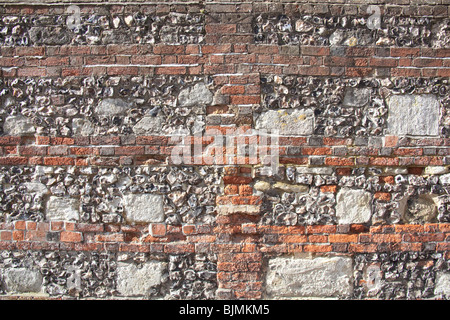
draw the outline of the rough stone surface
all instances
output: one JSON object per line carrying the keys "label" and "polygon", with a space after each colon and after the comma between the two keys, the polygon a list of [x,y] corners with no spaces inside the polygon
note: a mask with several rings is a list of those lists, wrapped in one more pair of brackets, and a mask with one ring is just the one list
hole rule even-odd
{"label": "rough stone surface", "polygon": [[438,272],[436,276],[436,283],[434,293],[437,297],[438,296],[450,297],[450,273],[446,272]]}
{"label": "rough stone surface", "polygon": [[388,100],[389,115],[388,120],[388,130],[389,134],[398,135],[408,135],[431,136],[439,135],[439,102],[434,95],[427,95],[393,95]]}
{"label": "rough stone surface", "polygon": [[266,279],[267,292],[269,296],[273,298],[280,297],[336,297],[334,298],[349,296],[352,290],[352,262],[351,258],[343,257],[334,257],[302,258],[281,257],[272,259],[269,261]]}
{"label": "rough stone surface", "polygon": [[136,264],[132,263],[119,262],[117,265],[117,289],[122,296],[132,297],[133,296],[147,296],[151,294],[150,290],[154,287],[160,285],[163,281],[163,275],[166,269],[166,263],[157,261],[150,261],[140,265],[138,268]]}
{"label": "rough stone surface", "polygon": [[301,193],[308,192],[309,188],[308,186],[302,185],[297,185],[284,183],[280,182],[276,182],[273,186],[272,184],[272,188],[281,190],[285,192],[297,193]]}
{"label": "rough stone surface", "polygon": [[355,190],[347,188],[343,188],[337,193],[336,215],[338,219],[338,223],[343,224],[350,224],[365,223],[369,221],[371,217],[371,201],[372,197],[370,193],[363,190]]}
{"label": "rough stone surface", "polygon": [[192,87],[184,89],[179,93],[178,100],[179,105],[183,107],[201,106],[205,106],[212,103],[213,99],[213,95],[209,89],[208,89],[204,83],[197,83]]}
{"label": "rough stone surface", "polygon": [[126,217],[129,222],[160,222],[164,221],[163,197],[161,195],[147,194],[129,194],[124,196],[124,201],[126,213]]}
{"label": "rough stone surface", "polygon": [[40,292],[41,290],[43,280],[42,276],[38,270],[33,270],[25,268],[8,268],[3,273],[3,277],[6,289],[7,292],[12,293]]}
{"label": "rough stone surface", "polygon": [[94,125],[89,120],[80,118],[76,118],[72,120],[72,130],[74,135],[79,136],[88,136],[94,133],[95,129]]}
{"label": "rough stone surface", "polygon": [[28,118],[20,115],[16,116],[11,116],[6,118],[3,127],[4,133],[8,135],[12,135],[14,136],[19,135],[23,135],[34,134],[35,132],[36,131],[31,119]]}
{"label": "rough stone surface", "polygon": [[107,98],[109,99],[105,99],[101,100],[95,110],[95,112],[99,115],[106,116],[110,116],[119,114],[123,113],[128,110],[131,106],[130,104],[125,101],[121,99],[111,99]]}
{"label": "rough stone surface", "polygon": [[157,116],[154,117],[150,116],[145,116],[138,122],[136,124],[133,128],[134,133],[138,135],[145,135],[159,133],[161,132],[161,125],[163,121],[162,121],[161,117]]}
{"label": "rough stone surface", "polygon": [[404,218],[405,222],[410,223],[427,223],[436,222],[437,212],[437,207],[438,201],[436,195],[431,195],[425,194],[413,199],[409,199],[407,203],[407,209],[405,213]]}
{"label": "rough stone surface", "polygon": [[314,118],[312,110],[307,109],[305,110],[270,110],[260,115],[256,120],[256,129],[279,130],[279,134],[284,135],[308,135],[313,133],[314,123]]}
{"label": "rough stone surface", "polygon": [[370,89],[366,88],[348,88],[346,91],[343,102],[344,107],[345,106],[357,107],[361,107],[367,104],[369,100],[370,96]]}
{"label": "rough stone surface", "polygon": [[68,221],[72,220],[79,221],[79,200],[75,199],[64,197],[51,196],[47,201],[46,212],[46,218],[49,220],[61,220]]}

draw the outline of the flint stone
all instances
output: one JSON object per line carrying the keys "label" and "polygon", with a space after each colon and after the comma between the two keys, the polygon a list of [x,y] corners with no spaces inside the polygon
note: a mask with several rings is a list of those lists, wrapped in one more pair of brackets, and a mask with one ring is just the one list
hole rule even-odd
{"label": "flint stone", "polygon": [[356,224],[365,223],[369,221],[371,217],[371,202],[372,198],[371,193],[363,190],[355,190],[347,188],[343,188],[337,193],[336,215],[340,224]]}
{"label": "flint stone", "polygon": [[24,185],[26,188],[28,193],[32,194],[41,195],[41,196],[48,193],[48,188],[43,184],[39,182],[28,182],[24,183]]}
{"label": "flint stone", "polygon": [[446,185],[450,184],[450,173],[448,174],[446,174],[439,177],[439,182],[442,184],[448,184]]}
{"label": "flint stone", "polygon": [[394,135],[406,135],[431,136],[439,135],[439,123],[440,105],[435,95],[427,94],[422,95],[394,95],[389,98],[387,103],[389,110],[388,124],[387,125],[388,133]]}
{"label": "flint stone", "polygon": [[309,191],[309,187],[305,185],[297,185],[289,184],[281,182],[276,182],[272,187],[272,188],[284,191],[284,192],[293,193],[304,193]]}
{"label": "flint stone", "polygon": [[346,91],[344,98],[343,103],[344,106],[357,107],[361,107],[367,104],[369,100],[371,92],[369,88],[348,88]]}
{"label": "flint stone", "polygon": [[150,261],[142,264],[139,269],[134,263],[117,262],[117,289],[122,296],[145,296],[150,294],[151,288],[160,285],[163,281],[163,274],[166,267],[166,263],[157,261]]}
{"label": "flint stone", "polygon": [[328,175],[332,175],[333,173],[333,168],[329,167],[297,167],[296,170],[298,174],[315,174]]}
{"label": "flint stone", "polygon": [[407,210],[405,210],[404,219],[407,223],[426,223],[435,222],[438,213],[437,208],[438,199],[437,195],[422,194],[416,199],[409,199],[407,202]]}
{"label": "flint stone", "polygon": [[8,293],[17,293],[36,292],[40,292],[42,287],[43,278],[39,271],[25,268],[9,268],[4,271],[3,276],[4,280],[5,288]]}
{"label": "flint stone", "polygon": [[17,115],[19,116],[11,116],[6,118],[4,124],[3,129],[5,134],[8,135],[14,136],[30,134],[34,134],[36,130],[33,124],[31,119],[28,118],[21,115]]}
{"label": "flint stone", "polygon": [[266,285],[268,294],[272,297],[338,297],[349,296],[352,292],[352,259],[347,257],[334,257],[302,258],[280,257],[269,260],[268,270],[266,278]]}
{"label": "flint stone", "polygon": [[124,195],[124,199],[125,209],[127,213],[127,220],[130,222],[144,223],[149,222],[164,222],[163,195],[149,194],[128,194]]}
{"label": "flint stone", "polygon": [[200,106],[205,106],[211,104],[213,100],[213,95],[209,89],[208,89],[204,83],[197,83],[192,87],[181,90],[178,97],[178,101],[179,105],[183,107]]}
{"label": "flint stone", "polygon": [[254,184],[254,189],[258,191],[267,192],[271,187],[270,183],[263,181],[259,181]]}
{"label": "flint stone", "polygon": [[28,33],[29,33],[30,39],[33,44],[40,45],[58,45],[69,44],[71,37],[69,36],[69,32],[61,28],[47,27],[31,27]]}
{"label": "flint stone", "polygon": [[218,205],[216,208],[218,216],[219,215],[229,215],[238,213],[242,213],[250,215],[257,215],[261,213],[261,206],[259,205]]}
{"label": "flint stone", "polygon": [[440,272],[438,272],[436,276],[436,284],[435,286],[434,295],[439,296],[443,295],[444,296],[450,297],[450,273]]}
{"label": "flint stone", "polygon": [[104,99],[96,106],[95,111],[98,115],[105,116],[111,116],[124,113],[127,110],[131,107],[131,104],[121,99],[115,99],[107,98],[109,99]]}
{"label": "flint stone", "polygon": [[136,124],[133,128],[133,132],[138,135],[144,135],[158,133],[163,133],[161,132],[162,122],[162,118],[159,116],[151,117],[153,116],[146,116],[136,123]]}
{"label": "flint stone", "polygon": [[449,169],[447,167],[437,166],[428,166],[430,167],[425,167],[424,174],[427,175],[433,175],[444,174],[448,173]]}
{"label": "flint stone", "polygon": [[260,129],[279,130],[279,134],[284,135],[309,135],[313,133],[314,125],[314,114],[311,109],[301,110],[294,109],[296,110],[270,110],[261,114],[256,120],[256,129]]}
{"label": "flint stone", "polygon": [[61,197],[51,196],[47,202],[46,211],[46,216],[48,220],[53,220],[68,221],[72,220],[77,221],[79,220],[79,203],[78,199],[74,199],[66,197]]}
{"label": "flint stone", "polygon": [[79,136],[88,136],[93,134],[94,132],[94,125],[88,120],[80,118],[77,118],[72,120],[72,131],[74,135]]}

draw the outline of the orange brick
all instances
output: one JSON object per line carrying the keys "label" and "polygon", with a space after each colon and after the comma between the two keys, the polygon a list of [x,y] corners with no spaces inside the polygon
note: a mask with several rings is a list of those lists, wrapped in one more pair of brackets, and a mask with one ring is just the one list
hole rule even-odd
{"label": "orange brick", "polygon": [[358,242],[358,235],[356,234],[349,234],[351,235],[343,234],[331,234],[328,236],[330,244],[331,243],[343,243],[354,242]]}
{"label": "orange brick", "polygon": [[63,242],[81,242],[82,240],[82,233],[78,232],[63,231],[60,235],[60,240]]}
{"label": "orange brick", "polygon": [[186,235],[196,234],[196,226],[194,225],[183,225],[182,228],[182,232],[185,236]]}
{"label": "orange brick", "polygon": [[306,230],[308,234],[319,233],[336,233],[336,226],[334,225],[313,225],[311,226],[307,226],[307,228]]}
{"label": "orange brick", "polygon": [[309,235],[308,238],[309,242],[316,243],[327,243],[328,241],[328,236],[324,235]]}
{"label": "orange brick", "polygon": [[239,194],[242,195],[252,195],[253,193],[253,188],[248,185],[240,185],[239,188]]}
{"label": "orange brick", "polygon": [[239,185],[233,184],[227,184],[229,185],[225,185],[224,190],[224,194],[227,195],[237,195],[239,192]]}
{"label": "orange brick", "polygon": [[149,227],[150,234],[155,237],[164,237],[166,234],[166,225],[162,223],[151,223]]}
{"label": "orange brick", "polygon": [[330,245],[306,245],[303,247],[303,251],[308,252],[331,252],[332,250],[332,246]]}
{"label": "orange brick", "polygon": [[422,232],[424,231],[424,227],[421,225],[411,225],[408,224],[404,225],[396,225],[394,226],[396,234],[397,233],[409,233],[418,232]]}
{"label": "orange brick", "polygon": [[320,189],[321,192],[325,193],[329,192],[330,193],[336,193],[337,191],[337,186],[335,185],[324,185],[326,186],[321,186]]}
{"label": "orange brick", "polygon": [[391,198],[391,194],[386,192],[377,192],[374,194],[374,198],[382,201],[389,201]]}
{"label": "orange brick", "polygon": [[382,183],[395,184],[395,180],[394,176],[380,176],[379,180],[381,184]]}
{"label": "orange brick", "polygon": [[279,241],[283,243],[303,243],[307,242],[307,236],[305,235],[282,235],[279,237]]}
{"label": "orange brick", "polygon": [[12,239],[15,241],[20,241],[24,240],[24,231],[20,230],[16,230],[14,231],[13,231],[12,235]]}
{"label": "orange brick", "polygon": [[373,234],[372,237],[373,242],[384,243],[397,243],[402,241],[402,236],[399,234]]}
{"label": "orange brick", "polygon": [[26,221],[21,221],[19,220],[15,222],[14,227],[17,230],[25,230],[26,228]]}

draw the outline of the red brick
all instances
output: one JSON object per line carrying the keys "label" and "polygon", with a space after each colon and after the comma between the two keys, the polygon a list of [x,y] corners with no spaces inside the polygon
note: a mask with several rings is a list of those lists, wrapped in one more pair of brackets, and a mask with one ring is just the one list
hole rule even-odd
{"label": "red brick", "polygon": [[389,201],[391,198],[391,194],[387,192],[377,192],[374,194],[374,198],[382,201]]}
{"label": "red brick", "polygon": [[51,221],[50,224],[50,230],[53,231],[60,231],[64,230],[64,222],[62,221]]}
{"label": "red brick", "polygon": [[280,235],[279,237],[279,241],[283,243],[304,243],[308,242],[307,237],[306,235]]}
{"label": "red brick", "polygon": [[11,241],[12,239],[12,232],[10,231],[0,231],[0,241]]}
{"label": "red brick", "polygon": [[17,241],[23,241],[24,239],[25,232],[21,230],[15,230],[14,232],[13,230],[12,236],[12,240]]}
{"label": "red brick", "polygon": [[329,192],[330,193],[336,193],[337,191],[337,186],[335,185],[324,185],[326,186],[321,186],[320,189],[321,192],[325,193]]}
{"label": "red brick", "polygon": [[164,247],[164,252],[167,253],[177,254],[186,253],[192,253],[195,251],[195,247],[193,244],[177,243],[166,243]]}
{"label": "red brick", "polygon": [[73,165],[74,163],[74,158],[62,157],[45,157],[44,160],[44,164],[47,165],[52,165],[56,166],[63,165]]}
{"label": "red brick", "polygon": [[166,234],[166,225],[162,223],[151,223],[149,227],[150,234],[155,237],[164,237]]}
{"label": "red brick", "polygon": [[123,233],[115,233],[111,234],[104,234],[96,235],[95,237],[95,241],[100,242],[124,242],[125,240],[125,234]]}
{"label": "red brick", "polygon": [[14,226],[15,229],[18,230],[26,230],[26,221],[25,221],[17,220],[19,221],[15,221]]}
{"label": "red brick", "polygon": [[239,105],[254,104],[259,104],[261,99],[259,95],[257,96],[246,96],[234,95],[230,97],[230,100],[231,104]]}
{"label": "red brick", "polygon": [[303,247],[303,251],[306,252],[312,252],[316,253],[323,252],[331,252],[332,250],[332,246],[330,245],[306,245],[304,246]]}
{"label": "red brick", "polygon": [[314,225],[310,226],[307,226],[306,231],[309,234],[316,233],[314,234],[321,233],[336,233],[336,226],[334,225]]}
{"label": "red brick", "polygon": [[353,158],[347,158],[333,157],[329,157],[325,159],[325,164],[331,166],[351,166],[355,165],[355,159]]}
{"label": "red brick", "polygon": [[28,158],[24,157],[0,157],[0,165],[26,165],[28,162]]}
{"label": "red brick", "polygon": [[224,176],[223,178],[224,184],[250,184],[253,180],[251,177],[235,176]]}
{"label": "red brick", "polygon": [[402,236],[398,234],[373,234],[372,237],[373,242],[383,243],[387,243],[391,242],[395,243],[403,241],[402,240]]}

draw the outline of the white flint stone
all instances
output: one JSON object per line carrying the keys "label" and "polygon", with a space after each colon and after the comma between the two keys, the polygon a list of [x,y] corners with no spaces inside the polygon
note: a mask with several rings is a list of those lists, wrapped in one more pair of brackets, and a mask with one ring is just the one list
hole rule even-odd
{"label": "white flint stone", "polygon": [[445,296],[450,297],[450,273],[446,272],[438,272],[436,275],[436,281],[434,293],[435,296]]}
{"label": "white flint stone", "polygon": [[74,135],[79,136],[88,136],[93,134],[94,132],[94,125],[89,120],[80,118],[76,118],[72,120],[72,130]]}
{"label": "white flint stone", "polygon": [[289,110],[270,110],[263,113],[256,119],[256,129],[278,130],[280,135],[309,135],[313,133],[314,125],[314,112],[310,109],[300,110],[294,109]]}
{"label": "white flint stone", "polygon": [[78,199],[68,198],[69,197],[64,197],[50,196],[47,202],[46,209],[46,216],[48,220],[72,221],[70,220],[79,221],[79,203]]}
{"label": "white flint stone", "polygon": [[269,183],[265,181],[259,181],[254,184],[254,189],[258,191],[266,192],[266,191],[270,190],[271,187],[270,183]]}
{"label": "white flint stone", "polygon": [[27,182],[23,185],[27,188],[27,192],[30,193],[34,194],[41,195],[41,196],[48,193],[48,188],[43,184],[39,182]]}
{"label": "white flint stone", "polygon": [[126,213],[127,220],[130,222],[144,223],[151,222],[164,222],[163,195],[149,194],[128,194],[123,196]]}
{"label": "white flint stone", "polygon": [[290,193],[304,193],[309,191],[309,187],[305,185],[301,185],[289,184],[282,182],[277,182],[271,187],[274,189],[282,190],[282,191]]}
{"label": "white flint stone", "polygon": [[355,190],[348,188],[343,187],[337,194],[336,215],[338,219],[338,224],[354,224],[365,223],[369,221],[371,217],[371,205],[372,197],[371,193],[363,190]]}
{"label": "white flint stone", "polygon": [[156,133],[161,133],[162,121],[162,117],[158,116],[153,117],[151,116],[144,116],[141,120],[137,122],[133,128],[133,132],[138,135],[144,135]]}
{"label": "white flint stone", "polygon": [[219,205],[215,208],[217,209],[217,214],[220,215],[226,215],[238,213],[244,213],[250,215],[256,215],[260,214],[261,210],[261,206],[257,205]]}
{"label": "white flint stone", "polygon": [[450,184],[450,172],[449,174],[445,174],[440,176],[439,178],[439,182],[442,184]]}
{"label": "white flint stone", "polygon": [[121,99],[114,99],[108,98],[101,101],[100,101],[98,105],[96,106],[95,111],[98,115],[107,116],[111,116],[123,113],[131,107],[131,105],[125,101]]}
{"label": "white flint stone", "polygon": [[192,87],[181,90],[178,97],[178,101],[179,105],[183,107],[198,106],[205,106],[211,104],[213,100],[213,95],[209,89],[208,89],[204,83],[197,83]]}
{"label": "white flint stone", "polygon": [[343,102],[344,107],[345,106],[358,107],[361,107],[367,104],[369,100],[371,92],[369,88],[348,88],[346,91]]}
{"label": "white flint stone", "polygon": [[445,174],[449,171],[447,167],[437,166],[427,166],[429,167],[425,167],[424,174],[427,175],[432,175]]}
{"label": "white flint stone", "polygon": [[122,296],[130,297],[133,296],[145,296],[150,294],[151,288],[160,285],[163,281],[163,275],[166,268],[166,263],[157,261],[150,261],[142,264],[139,268],[133,263],[118,262],[117,267],[117,289]]}
{"label": "white flint stone", "polygon": [[3,127],[4,133],[7,135],[15,136],[20,135],[33,134],[37,131],[36,130],[31,119],[21,115],[16,115],[18,116],[10,116],[6,118]]}
{"label": "white flint stone", "polygon": [[328,175],[332,175],[333,173],[333,168],[329,167],[297,167],[296,170],[298,174],[315,174]]}
{"label": "white flint stone", "polygon": [[26,268],[7,268],[3,273],[3,278],[7,293],[19,293],[36,292],[40,292],[42,288],[43,278],[39,271]]}
{"label": "white flint stone", "polygon": [[323,298],[328,297],[342,297],[349,296],[352,292],[352,259],[348,257],[332,257],[304,258],[280,257],[269,260],[268,269],[266,280],[267,293],[272,297],[319,297]]}
{"label": "white flint stone", "polygon": [[389,98],[387,102],[389,110],[389,114],[388,118],[387,127],[389,134],[402,136],[403,135],[434,136],[439,135],[440,104],[435,95],[429,94],[425,94],[421,95],[394,95]]}

